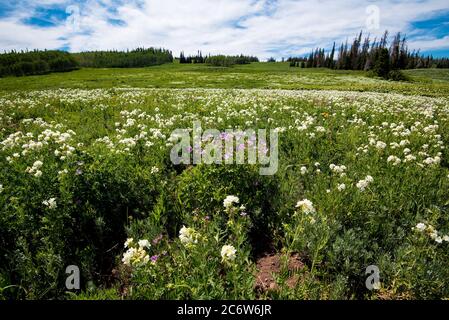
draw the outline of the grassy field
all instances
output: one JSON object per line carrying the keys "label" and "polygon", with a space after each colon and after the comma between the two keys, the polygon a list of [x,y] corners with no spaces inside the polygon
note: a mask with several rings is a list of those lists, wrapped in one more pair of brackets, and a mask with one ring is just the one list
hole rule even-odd
{"label": "grassy field", "polygon": [[[0,298],[9,299],[443,299],[449,298],[449,153],[449,75],[447,70],[412,70],[405,72],[415,81],[399,83],[369,78],[362,72],[291,68],[285,63],[258,63],[221,69],[204,66],[173,64],[141,69],[84,69],[74,72],[0,80]],[[265,164],[185,163],[176,165],[170,158],[179,138],[178,128],[194,133],[193,123],[198,121],[205,129],[218,129],[191,143],[191,149],[210,155],[211,140],[222,145],[240,135],[239,129],[270,129],[270,136],[277,134],[278,166],[273,175],[261,175],[260,170]],[[66,267],[76,265],[81,272],[80,291],[67,286]],[[256,146],[251,138],[225,152],[225,159],[237,157],[239,147]],[[275,154],[267,149],[275,142],[257,141],[259,156]],[[374,266],[380,273],[379,281],[365,273]]]}
{"label": "grassy field", "polygon": [[174,63],[154,67],[134,69],[83,69],[68,73],[55,73],[43,76],[33,76],[21,78],[0,78],[0,91],[21,90],[36,90],[66,88],[77,88],[84,89],[121,87],[150,88],[236,88],[247,89],[251,88],[278,89],[314,89],[389,92],[394,92],[406,94],[416,94],[430,96],[447,96],[449,92],[449,75],[447,70],[430,69],[410,70],[405,72],[416,82],[394,82],[366,77],[366,73],[359,71],[349,71],[309,68],[311,69],[291,68],[288,63],[253,63],[249,65],[241,65],[228,68],[217,68],[204,65],[185,65]]}

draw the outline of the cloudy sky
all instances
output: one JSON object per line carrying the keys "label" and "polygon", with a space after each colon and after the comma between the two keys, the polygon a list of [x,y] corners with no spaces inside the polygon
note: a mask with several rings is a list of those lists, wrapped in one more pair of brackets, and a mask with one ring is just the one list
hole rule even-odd
{"label": "cloudy sky", "polygon": [[200,50],[204,53],[245,54],[256,55],[263,59],[273,56],[277,58],[307,54],[315,47],[331,48],[333,41],[339,42],[352,39],[360,30],[378,37],[387,29],[392,33],[400,31],[407,34],[410,48],[440,56],[449,56],[449,0],[388,0],[378,1],[356,0],[162,0],[84,0],[80,1],[48,0],[0,0],[0,51],[15,49],[62,49],[74,52],[87,50],[122,49],[151,46],[169,48],[177,56],[182,49],[188,54]]}

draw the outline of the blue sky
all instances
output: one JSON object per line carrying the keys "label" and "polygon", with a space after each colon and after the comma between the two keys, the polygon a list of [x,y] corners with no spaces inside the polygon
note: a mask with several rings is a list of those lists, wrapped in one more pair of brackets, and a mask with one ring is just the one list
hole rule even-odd
{"label": "blue sky", "polygon": [[177,55],[181,49],[190,54],[202,49],[203,53],[246,54],[256,55],[263,59],[272,56],[277,58],[307,54],[315,47],[331,48],[333,40],[339,42],[352,39],[361,29],[373,38],[378,37],[387,29],[392,33],[400,31],[407,34],[410,49],[421,49],[422,53],[438,56],[449,56],[449,0],[385,0],[381,1],[359,0],[336,1],[332,0],[184,0],[86,0],[79,1],[51,0],[22,0],[14,1],[0,0],[0,47],[1,51],[15,49],[62,49],[73,51],[134,48],[138,46],[156,46],[171,49]]}

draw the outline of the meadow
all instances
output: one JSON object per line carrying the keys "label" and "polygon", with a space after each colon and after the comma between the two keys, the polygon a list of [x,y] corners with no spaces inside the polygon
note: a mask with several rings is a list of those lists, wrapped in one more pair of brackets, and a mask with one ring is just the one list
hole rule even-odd
{"label": "meadow", "polygon": [[253,63],[246,65],[236,65],[232,67],[214,67],[202,64],[183,64],[175,63],[145,68],[84,68],[68,73],[54,73],[41,76],[16,77],[0,78],[0,91],[57,89],[64,88],[89,89],[108,88],[185,88],[262,89],[310,90],[319,89],[351,91],[361,91],[410,94],[429,96],[447,96],[449,91],[449,75],[447,69],[426,69],[404,70],[403,72],[414,81],[408,82],[396,82],[367,77],[366,72],[347,70],[332,70],[324,68],[291,68],[287,62],[279,63]]}
{"label": "meadow", "polygon": [[[287,63],[261,63],[225,68],[173,64],[137,69],[83,69],[67,73],[0,79],[0,297],[7,299],[449,299],[449,172],[447,144],[449,137],[449,72],[443,69],[407,70],[411,82],[393,82],[367,77],[364,72],[290,68]],[[200,121],[204,129],[273,129],[279,134],[279,168],[274,175],[259,175],[260,164],[172,164],[169,153],[174,144],[171,134],[176,128],[192,128],[193,121]],[[66,267],[76,265],[81,272],[81,289],[69,290],[66,286]],[[379,280],[372,289],[367,283],[369,265],[379,269]]]}

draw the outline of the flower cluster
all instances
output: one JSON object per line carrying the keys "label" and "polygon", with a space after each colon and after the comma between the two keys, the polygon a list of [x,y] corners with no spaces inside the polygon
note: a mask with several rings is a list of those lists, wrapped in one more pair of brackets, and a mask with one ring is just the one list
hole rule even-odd
{"label": "flower cluster", "polygon": [[179,234],[179,238],[181,242],[182,243],[186,246],[188,247],[197,244],[200,238],[200,234],[194,229],[189,227],[184,226],[180,229]]}
{"label": "flower cluster", "polygon": [[344,165],[340,165],[330,164],[329,167],[333,173],[340,174],[341,177],[343,177],[345,176],[345,172],[347,169],[348,168]]}
{"label": "flower cluster", "polygon": [[356,187],[361,191],[365,191],[365,190],[369,185],[371,183],[374,181],[373,177],[369,175],[366,176],[366,177],[358,182],[357,181]]}
{"label": "flower cluster", "polygon": [[394,166],[396,166],[400,164],[401,163],[401,159],[399,157],[392,155],[390,155],[387,159],[387,163],[391,163]]}
{"label": "flower cluster", "polygon": [[123,254],[122,262],[126,265],[134,267],[142,266],[146,264],[150,261],[150,257],[147,251],[151,246],[148,240],[143,239],[138,241],[137,246],[134,242],[134,238],[128,238],[125,242],[124,247],[129,249]]}
{"label": "flower cluster", "polygon": [[231,245],[224,245],[221,250],[221,255],[223,263],[224,262],[229,263],[235,260],[237,250]]}
{"label": "flower cluster", "polygon": [[41,203],[43,204],[48,207],[48,208],[52,210],[56,208],[57,208],[56,198],[55,200],[55,198],[51,198],[47,200],[45,200]]}
{"label": "flower cluster", "polygon": [[42,172],[40,169],[42,168],[43,164],[43,162],[39,160],[38,160],[34,162],[31,168],[29,166],[26,170],[26,172],[32,174],[36,177],[40,177],[42,176]]}
{"label": "flower cluster", "polygon": [[231,207],[235,204],[238,204],[239,202],[239,198],[235,196],[231,195],[230,195],[226,197],[223,202],[223,206],[227,209]]}
{"label": "flower cluster", "polygon": [[307,199],[303,199],[303,200],[298,201],[295,207],[299,209],[302,213],[308,214],[312,214],[316,212],[312,202],[311,201]]}
{"label": "flower cluster", "polygon": [[419,222],[416,226],[412,228],[413,230],[427,234],[429,237],[437,243],[440,244],[444,241],[449,243],[449,235],[441,235],[432,225],[423,223],[424,222]]}

